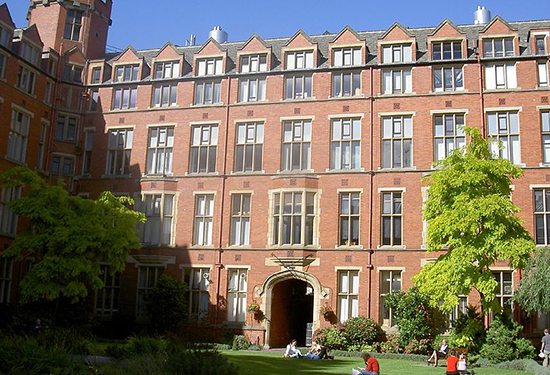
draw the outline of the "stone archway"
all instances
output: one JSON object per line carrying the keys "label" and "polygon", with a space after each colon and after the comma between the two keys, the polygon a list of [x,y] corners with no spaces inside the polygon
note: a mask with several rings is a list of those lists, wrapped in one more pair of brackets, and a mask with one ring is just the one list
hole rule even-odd
{"label": "stone archway", "polygon": [[273,315],[273,305],[274,289],[277,284],[289,280],[295,280],[303,282],[313,288],[312,315],[311,319],[312,325],[312,330],[314,331],[319,328],[320,324],[318,311],[321,305],[321,299],[325,299],[328,295],[328,291],[323,288],[318,278],[311,274],[303,271],[293,270],[284,270],[268,276],[260,287],[256,289],[255,296],[261,299],[261,308],[266,318],[263,323],[266,332],[265,341],[265,345],[268,347],[272,346],[270,342],[271,326]]}

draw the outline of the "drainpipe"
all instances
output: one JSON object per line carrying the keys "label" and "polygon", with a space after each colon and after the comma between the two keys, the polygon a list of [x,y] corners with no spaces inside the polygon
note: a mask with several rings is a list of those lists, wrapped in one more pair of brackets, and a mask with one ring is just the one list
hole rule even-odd
{"label": "drainpipe", "polygon": [[374,109],[373,82],[373,68],[371,65],[370,70],[370,144],[369,179],[370,188],[369,189],[369,208],[370,212],[369,219],[368,253],[368,261],[367,265],[368,271],[368,287],[367,316],[371,319],[372,291],[372,273],[373,269],[372,260],[372,245],[373,211],[373,183],[374,179],[373,162],[373,158],[374,154],[373,149],[373,139],[374,117],[373,111]]}
{"label": "drainpipe", "polygon": [[226,125],[223,161],[222,186],[221,191],[221,208],[220,215],[219,238],[217,253],[217,259],[216,263],[217,273],[216,300],[215,320],[215,324],[218,323],[220,299],[220,283],[222,264],[222,260],[223,246],[222,242],[224,226],[224,216],[225,194],[227,175],[227,163],[228,143],[229,127],[230,109],[231,87],[231,76],[228,75],[228,81],[225,124]]}
{"label": "drainpipe", "polygon": [[[61,86],[61,75],[63,63],[63,54],[64,45],[63,41],[60,45],[59,57],[57,61],[57,65],[55,70],[52,90],[51,99],[51,107],[50,120],[49,133],[47,137],[47,149],[44,153],[43,168],[44,171],[49,171],[50,161],[53,150],[53,140],[57,124],[56,123],[57,104],[60,99],[59,93]],[[51,177],[47,173],[48,178]]]}
{"label": "drainpipe", "polygon": [[484,101],[484,84],[483,67],[481,61],[481,57],[479,51],[479,47],[476,51],[476,55],[478,64],[479,76],[479,87],[480,99],[479,97],[480,103],[480,115],[482,130],[482,134],[485,139],[487,136],[486,131],[484,111],[485,106]]}

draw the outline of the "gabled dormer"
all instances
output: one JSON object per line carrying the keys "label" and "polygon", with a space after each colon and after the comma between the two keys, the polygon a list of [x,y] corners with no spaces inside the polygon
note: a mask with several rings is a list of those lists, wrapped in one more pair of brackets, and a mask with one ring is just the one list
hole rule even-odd
{"label": "gabled dormer", "polygon": [[0,5],[0,45],[8,49],[11,49],[11,46],[15,28],[16,27],[13,21],[10,13],[6,3]]}
{"label": "gabled dormer", "polygon": [[12,49],[22,57],[23,59],[36,66],[40,66],[43,47],[43,44],[35,24],[31,26],[23,29],[15,29],[14,34],[13,45]]}
{"label": "gabled dormer", "polygon": [[133,82],[141,80],[144,75],[146,68],[144,59],[132,46],[128,46],[116,59],[112,60],[112,81],[116,83],[123,82]]}
{"label": "gabled dormer", "polygon": [[507,57],[520,56],[518,30],[509,24],[499,16],[497,16],[479,32],[479,46],[482,57],[491,58]]}
{"label": "gabled dormer", "polygon": [[396,22],[379,38],[378,45],[378,50],[379,62],[384,64],[399,63],[408,63],[416,61],[416,38],[404,27],[400,24]]}
{"label": "gabled dormer", "polygon": [[253,34],[239,49],[237,53],[238,63],[238,73],[245,73],[266,72],[271,69],[272,48],[268,46],[262,38],[256,34]]}
{"label": "gabled dormer", "polygon": [[85,69],[87,60],[80,48],[76,46],[74,46],[65,53],[64,53],[62,61],[63,61],[63,66],[61,79],[66,82],[71,82],[79,84],[83,83]]}
{"label": "gabled dormer", "polygon": [[227,53],[215,39],[209,38],[194,56],[193,69],[193,74],[198,77],[209,76],[217,76],[225,74],[227,63]]}
{"label": "gabled dormer", "polygon": [[530,43],[532,55],[538,56],[542,56],[550,54],[550,29],[532,29],[529,36],[530,38]]}
{"label": "gabled dormer", "polygon": [[152,60],[152,79],[156,80],[167,79],[175,79],[181,77],[183,65],[183,54],[178,51],[172,42],[167,42],[159,51],[156,56]]}
{"label": "gabled dormer", "polygon": [[467,57],[467,41],[466,34],[462,31],[448,19],[445,19],[433,32],[429,34],[427,38],[428,46],[429,59],[434,61],[445,60],[453,60],[462,59]]}
{"label": "gabled dormer", "polygon": [[329,61],[331,67],[346,67],[359,66],[365,64],[367,51],[365,41],[351,27],[347,26],[329,43],[329,52],[330,50]]}
{"label": "gabled dormer", "polygon": [[296,32],[282,48],[283,60],[283,69],[287,70],[304,69],[312,69],[318,67],[318,45],[301,29],[297,32]]}

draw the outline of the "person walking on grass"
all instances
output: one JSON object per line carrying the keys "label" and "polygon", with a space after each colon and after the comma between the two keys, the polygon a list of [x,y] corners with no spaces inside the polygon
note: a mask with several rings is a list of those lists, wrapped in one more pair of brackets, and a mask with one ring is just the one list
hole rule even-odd
{"label": "person walking on grass", "polygon": [[361,354],[361,358],[362,358],[366,367],[365,369],[352,369],[352,375],[380,375],[380,369],[378,361],[374,358],[371,357],[370,354],[365,352]]}
{"label": "person walking on grass", "polygon": [[543,363],[543,367],[548,367],[550,363],[549,356],[550,358],[550,334],[548,329],[544,329],[544,335],[541,341],[542,342],[541,347],[541,353],[543,353],[544,357]]}

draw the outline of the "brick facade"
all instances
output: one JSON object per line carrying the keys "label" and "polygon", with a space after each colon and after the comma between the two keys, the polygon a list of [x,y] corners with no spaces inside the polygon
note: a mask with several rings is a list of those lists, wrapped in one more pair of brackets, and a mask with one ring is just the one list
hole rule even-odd
{"label": "brick facade", "polygon": [[[514,183],[513,199],[528,230],[535,235],[533,189],[550,188],[549,160],[544,160],[543,123],[549,109],[548,68],[550,21],[507,22],[496,16],[488,25],[455,25],[447,20],[435,28],[409,29],[396,24],[385,32],[356,32],[348,27],[338,34],[309,36],[302,31],[287,39],[264,40],[255,34],[248,41],[219,44],[211,38],[202,46],[181,47],[169,44],[157,50],[137,51],[131,47],[118,54],[103,53],[112,2],[98,0],[79,3],[51,1],[46,7],[35,1],[30,8],[29,25],[36,24],[46,51],[37,75],[35,94],[30,96],[15,87],[18,66],[25,63],[10,45],[0,51],[8,57],[0,97],[0,121],[7,140],[13,103],[32,113],[26,164],[36,166],[41,120],[49,131],[44,173],[53,183],[60,177],[68,179],[73,192],[96,198],[104,189],[136,198],[136,209],[160,209],[141,234],[147,246],[133,253],[120,279],[118,313],[133,316],[138,312],[137,297],[156,268],[188,283],[202,282],[193,293],[191,311],[244,332],[255,342],[279,346],[293,334],[305,339],[304,327],[293,328],[288,320],[306,317],[314,329],[326,326],[347,315],[365,315],[383,323],[390,323],[382,308],[382,297],[388,287],[405,290],[412,285],[411,277],[440,254],[426,254],[423,244],[425,227],[421,213],[426,185],[423,181],[436,157],[436,117],[460,116],[465,124],[490,132],[490,115],[507,113],[509,155],[524,168],[525,176]],[[60,44],[68,9],[81,9],[91,24],[79,41]],[[249,141],[261,148],[260,167],[245,173],[235,159]],[[306,300],[287,297],[300,288],[288,280],[304,280],[309,287]],[[244,124],[255,124],[254,131],[263,130],[263,138],[240,139]],[[360,201],[355,214],[344,213],[343,198],[354,196]],[[234,246],[233,221],[245,226],[243,244]],[[241,312],[252,302],[259,304],[267,320],[257,320],[252,313]],[[52,106],[42,101],[47,80],[54,82]],[[240,194],[250,198],[250,210],[231,208]],[[6,159],[6,144],[0,144],[0,168],[4,170],[16,164]],[[502,56],[489,56],[487,40],[494,46],[502,40]],[[83,83],[65,74],[67,64],[75,71],[82,67]],[[521,276],[501,263],[494,270],[512,274],[514,287]],[[545,322],[535,318],[526,323],[531,331],[540,330]],[[496,89],[488,89],[489,66],[494,66]],[[325,319],[318,311],[322,306],[331,308],[336,316]],[[391,199],[394,210],[387,214],[382,207],[384,197]],[[358,218],[358,229],[341,234],[347,224]],[[383,217],[389,218],[390,237],[383,235]],[[254,79],[258,91],[239,92]],[[156,69],[167,61],[177,74]],[[338,135],[334,132],[346,132],[348,119],[355,135]],[[22,275],[13,272],[12,295]],[[543,37],[545,53],[537,53],[537,40]],[[539,76],[540,64],[546,64],[546,83]],[[164,131],[167,142],[160,146],[156,134]],[[60,117],[78,119],[74,130],[68,119],[60,125]],[[476,304],[480,298],[472,292],[467,303]],[[352,140],[360,143],[357,154],[351,151]],[[519,130],[512,129],[514,113],[519,120]],[[339,145],[342,159],[336,160],[334,145]],[[48,71],[49,61],[57,61],[56,69]],[[298,312],[302,301],[308,312]],[[62,173],[65,161],[71,173]],[[291,84],[293,99],[286,99]],[[436,71],[441,72],[441,92]],[[189,276],[188,268],[200,270]],[[10,244],[6,235],[0,241]]]}

